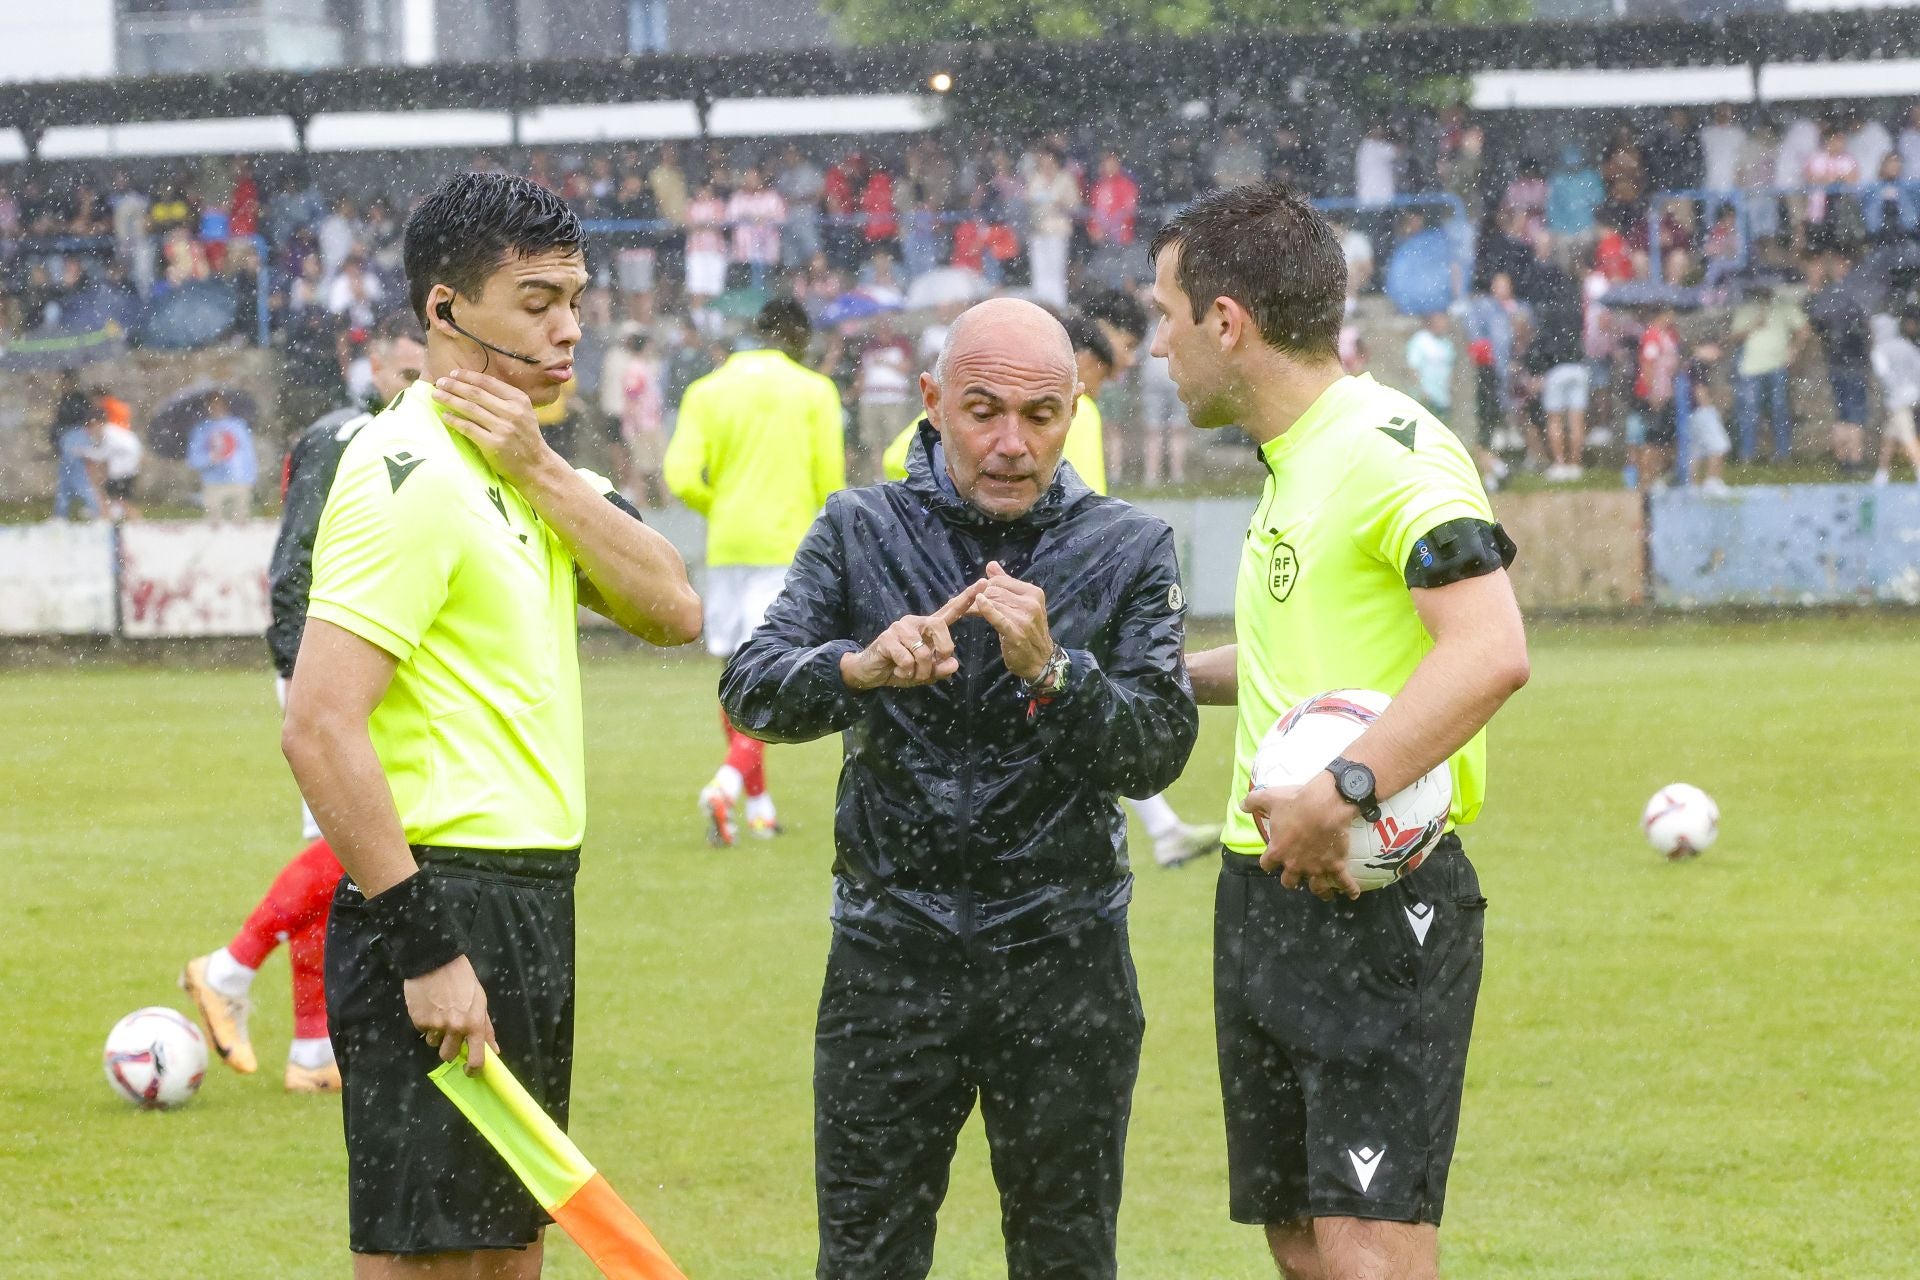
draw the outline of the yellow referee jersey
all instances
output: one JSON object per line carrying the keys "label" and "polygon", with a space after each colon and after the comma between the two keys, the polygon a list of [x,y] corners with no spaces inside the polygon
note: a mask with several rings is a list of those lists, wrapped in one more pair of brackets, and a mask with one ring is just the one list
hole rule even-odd
{"label": "yellow referee jersey", "polygon": [[[1240,812],[1256,747],[1283,712],[1308,696],[1338,688],[1361,688],[1396,696],[1433,643],[1414,607],[1404,572],[1420,538],[1442,523],[1461,518],[1494,519],[1477,470],[1460,440],[1415,401],[1362,375],[1335,382],[1288,431],[1262,448],[1269,475],[1243,546],[1236,587],[1235,623],[1238,646],[1238,700],[1235,765],[1223,840],[1235,853],[1258,854],[1265,846],[1250,815]],[[1451,759],[1454,824],[1473,822],[1484,800],[1486,747],[1483,729]]]}
{"label": "yellow referee jersey", "polygon": [[[398,663],[393,680],[369,721],[370,734],[409,843],[501,850],[558,850],[579,847],[585,832],[585,766],[577,643],[577,568],[569,550],[512,485],[494,471],[476,446],[445,424],[428,382],[418,381],[358,433],[344,451],[317,530],[308,616],[343,628],[391,654]],[[582,472],[604,494],[613,488],[603,476]]]}

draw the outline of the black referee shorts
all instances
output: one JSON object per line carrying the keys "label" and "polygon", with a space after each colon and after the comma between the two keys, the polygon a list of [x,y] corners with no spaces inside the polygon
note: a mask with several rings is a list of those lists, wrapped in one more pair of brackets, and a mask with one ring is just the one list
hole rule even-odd
{"label": "black referee shorts", "polygon": [[[387,962],[357,886],[344,876],[335,892],[325,947],[325,978],[330,1034],[344,1082],[343,1117],[347,1151],[350,1248],[357,1253],[401,1255],[527,1247],[550,1219],[490,1145],[428,1078],[441,1061],[407,1016],[400,975]],[[574,1014],[574,884],[578,852],[498,852],[415,847],[416,857],[442,887],[451,910],[470,930],[468,956],[484,989],[503,1061],[563,1130],[568,1122]]]}
{"label": "black referee shorts", "polygon": [[1467,1052],[1481,975],[1485,902],[1474,870],[1455,836],[1448,834],[1417,870],[1390,886],[1326,903],[1259,870],[1257,860],[1229,853],[1218,884],[1215,951],[1216,1034],[1228,1141],[1231,1218],[1247,1224],[1276,1224],[1333,1216],[1438,1224],[1457,1130]]}

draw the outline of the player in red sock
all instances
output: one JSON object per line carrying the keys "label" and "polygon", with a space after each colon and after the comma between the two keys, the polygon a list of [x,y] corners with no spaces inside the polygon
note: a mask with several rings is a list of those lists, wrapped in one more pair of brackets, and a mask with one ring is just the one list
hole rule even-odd
{"label": "player in red sock", "polygon": [[[694,382],[684,395],[664,464],[666,483],[685,504],[707,520],[705,637],[710,654],[725,659],[748,639],[781,589],[796,550],[829,495],[845,485],[845,462],[841,403],[834,383],[803,364],[813,330],[803,306],[785,296],[766,303],[755,324],[766,348],[736,352],[720,369]],[[779,833],[776,810],[766,785],[763,744],[736,732],[722,717],[729,745],[726,760],[698,797],[713,845],[731,846],[737,838],[736,809],[744,802],[748,834],[767,839]]]}
{"label": "player in red sock", "polygon": [[288,943],[295,1025],[284,1082],[291,1092],[324,1092],[339,1089],[339,1075],[328,1036],[324,991],[323,944],[332,895],[343,870],[326,842],[318,839],[287,863],[229,945],[189,962],[181,984],[195,998],[216,1049],[229,1067],[248,1075],[258,1068],[248,1034],[249,990],[257,970],[281,941]]}
{"label": "player in red sock", "polygon": [[[197,1006],[215,1049],[228,1066],[245,1075],[259,1066],[248,1035],[251,981],[266,958],[282,940],[289,945],[295,1027],[284,1082],[290,1092],[318,1093],[339,1091],[340,1077],[328,1035],[324,993],[323,949],[332,893],[343,871],[303,802],[303,838],[312,842],[284,866],[229,945],[188,962],[179,982]],[[269,571],[271,621],[266,637],[278,677],[277,688],[283,706],[304,626],[311,575],[311,555],[321,516],[342,453],[361,428],[419,377],[425,361],[424,344],[410,314],[400,313],[378,322],[368,340],[366,352],[373,394],[365,404],[329,412],[306,429],[290,449],[283,472],[283,516]]]}

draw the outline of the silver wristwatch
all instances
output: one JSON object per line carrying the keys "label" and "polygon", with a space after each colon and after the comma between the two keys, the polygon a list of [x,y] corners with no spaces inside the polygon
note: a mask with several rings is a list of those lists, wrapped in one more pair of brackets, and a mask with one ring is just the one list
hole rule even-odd
{"label": "silver wristwatch", "polygon": [[1036,678],[1026,684],[1026,690],[1030,696],[1050,698],[1059,696],[1064,690],[1071,672],[1071,660],[1065,649],[1056,643],[1048,661]]}

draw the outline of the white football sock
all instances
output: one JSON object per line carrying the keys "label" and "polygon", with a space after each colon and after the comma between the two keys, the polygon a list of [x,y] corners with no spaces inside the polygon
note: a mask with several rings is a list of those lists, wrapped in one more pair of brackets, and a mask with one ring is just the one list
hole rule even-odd
{"label": "white football sock", "polygon": [[730,800],[736,801],[740,799],[744,786],[744,780],[738,769],[731,765],[722,765],[715,775],[712,784],[722,789]]}
{"label": "white football sock", "polygon": [[746,810],[749,821],[772,823],[776,821],[776,809],[769,792],[760,795],[746,797]]}
{"label": "white football sock", "polygon": [[335,1055],[329,1038],[318,1038],[304,1039],[296,1038],[290,1044],[288,1059],[291,1064],[310,1070],[316,1070],[335,1063]]}
{"label": "white football sock", "polygon": [[1175,834],[1182,824],[1180,818],[1162,794],[1132,801],[1136,812],[1155,841],[1161,841]]}
{"label": "white football sock", "polygon": [[243,965],[235,959],[224,945],[209,956],[205,972],[208,985],[223,995],[233,998],[243,998],[249,993],[256,971]]}

